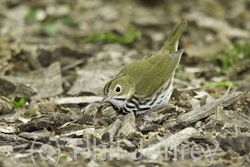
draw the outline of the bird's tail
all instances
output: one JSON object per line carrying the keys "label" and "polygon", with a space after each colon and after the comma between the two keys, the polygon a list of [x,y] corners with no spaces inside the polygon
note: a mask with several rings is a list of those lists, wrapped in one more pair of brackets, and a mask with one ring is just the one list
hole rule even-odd
{"label": "bird's tail", "polygon": [[161,51],[165,51],[167,50],[171,53],[175,52],[176,51],[177,51],[179,40],[179,39],[187,25],[187,21],[185,20],[184,20],[180,22],[176,25],[175,26],[169,36],[161,49]]}

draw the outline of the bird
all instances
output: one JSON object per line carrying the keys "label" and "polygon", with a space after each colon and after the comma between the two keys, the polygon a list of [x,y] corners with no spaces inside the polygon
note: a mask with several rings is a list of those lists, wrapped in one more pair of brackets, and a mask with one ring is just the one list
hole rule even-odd
{"label": "bird", "polygon": [[179,63],[183,53],[184,49],[178,50],[178,43],[180,37],[185,29],[188,21],[184,20],[175,25],[169,36],[163,46],[155,53],[138,60],[124,67],[114,78],[107,82],[103,90],[104,92],[104,97],[102,102],[109,102],[116,109],[125,114],[132,112],[136,115],[144,114],[150,111],[153,111],[164,106],[168,104],[173,90],[173,84],[174,80],[175,70]]}

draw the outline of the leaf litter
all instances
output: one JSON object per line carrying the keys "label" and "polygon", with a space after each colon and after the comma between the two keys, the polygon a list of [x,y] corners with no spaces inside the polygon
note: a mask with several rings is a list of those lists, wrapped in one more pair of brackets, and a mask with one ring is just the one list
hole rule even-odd
{"label": "leaf litter", "polygon": [[[247,49],[249,45],[249,1],[243,0],[238,2],[210,1],[134,1],[108,2],[99,0],[91,1],[64,1],[60,3],[56,1],[28,1],[11,1],[3,0],[0,6],[0,120],[0,164],[4,166],[46,166],[50,165],[61,166],[116,166],[120,165],[135,166],[226,166],[230,165],[243,166],[249,166],[249,113],[250,109],[249,82],[249,55]],[[175,23],[185,18],[188,23],[187,29],[180,40],[180,48],[185,48],[185,53],[176,72],[175,86],[176,88],[168,105],[151,114],[138,118],[131,113],[126,115],[121,114],[108,104],[101,103],[103,95],[102,90],[106,82],[113,77],[126,65],[147,54],[160,48]]]}

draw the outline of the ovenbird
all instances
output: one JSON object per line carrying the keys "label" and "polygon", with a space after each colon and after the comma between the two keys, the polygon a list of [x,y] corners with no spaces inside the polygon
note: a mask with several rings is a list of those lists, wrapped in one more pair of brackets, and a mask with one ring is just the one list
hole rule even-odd
{"label": "ovenbird", "polygon": [[134,112],[136,115],[145,113],[149,111],[154,110],[163,106],[167,104],[169,100],[173,90],[173,83],[175,70],[179,62],[184,51],[183,49],[177,51],[178,45],[178,41],[182,33],[186,27],[187,23],[186,21],[182,21],[174,27],[167,40],[161,49],[155,53],[142,59],[138,60],[133,63],[128,65],[121,70],[116,76],[105,85],[104,90],[104,96],[103,102],[109,102],[117,109],[124,113]]}

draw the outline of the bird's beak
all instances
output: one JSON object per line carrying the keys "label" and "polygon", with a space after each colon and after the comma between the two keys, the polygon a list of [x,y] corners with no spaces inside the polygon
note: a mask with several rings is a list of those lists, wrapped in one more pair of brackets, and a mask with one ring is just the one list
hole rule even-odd
{"label": "bird's beak", "polygon": [[111,98],[112,96],[105,95],[101,102],[108,102]]}

